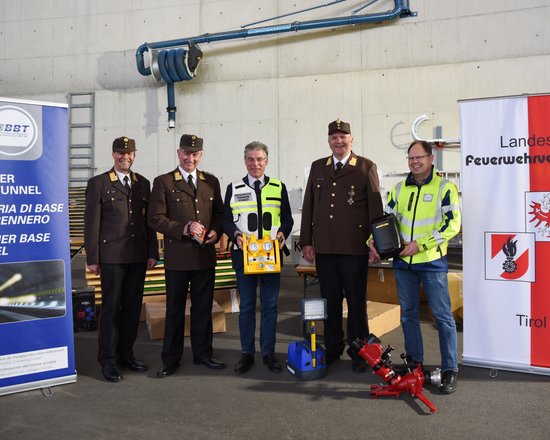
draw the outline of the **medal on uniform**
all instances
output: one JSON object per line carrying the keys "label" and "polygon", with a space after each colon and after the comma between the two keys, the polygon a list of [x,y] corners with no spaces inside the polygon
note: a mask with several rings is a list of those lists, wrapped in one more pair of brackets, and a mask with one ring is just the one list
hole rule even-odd
{"label": "medal on uniform", "polygon": [[354,200],[353,198],[355,195],[354,186],[352,186],[350,191],[348,193],[349,197],[347,201],[347,202],[349,205],[353,205],[354,204]]}

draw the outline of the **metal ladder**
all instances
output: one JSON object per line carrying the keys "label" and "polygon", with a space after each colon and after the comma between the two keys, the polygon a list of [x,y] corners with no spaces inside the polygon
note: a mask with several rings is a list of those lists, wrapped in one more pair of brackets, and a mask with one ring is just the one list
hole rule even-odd
{"label": "metal ladder", "polygon": [[94,114],[95,92],[84,92],[82,93],[68,93],[69,119],[69,187],[80,187],[85,186],[88,179],[94,175],[94,156],[93,152],[94,144]]}

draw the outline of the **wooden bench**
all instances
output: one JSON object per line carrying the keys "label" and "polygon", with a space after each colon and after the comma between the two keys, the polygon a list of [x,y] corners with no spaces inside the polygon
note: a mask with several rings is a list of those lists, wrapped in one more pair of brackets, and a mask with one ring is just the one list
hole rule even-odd
{"label": "wooden bench", "polygon": [[307,291],[308,288],[318,284],[317,273],[315,265],[296,265],[295,268],[296,271],[301,278],[303,278],[303,292],[305,298]]}
{"label": "wooden bench", "polygon": [[[71,259],[73,259],[84,250],[84,231],[85,187],[77,187],[73,188],[69,188],[69,216]],[[236,275],[232,267],[230,255],[226,250],[227,246],[227,237],[223,235],[218,245],[218,252],[215,274],[215,290],[229,289],[237,287]],[[159,251],[161,258],[155,267],[147,270],[144,287],[144,296],[149,296],[164,295],[166,292],[163,256],[164,243],[162,234],[157,233],[157,237],[159,244]],[[101,288],[100,277],[93,274],[86,270],[85,275],[88,287],[95,287],[95,298],[96,304],[101,304]]]}
{"label": "wooden bench", "polygon": [[71,260],[75,258],[84,248],[84,222],[85,200],[85,195],[86,187],[73,187],[68,189],[69,213],[69,226],[70,248],[70,252]]}
{"label": "wooden bench", "polygon": [[[164,267],[163,261],[161,259],[153,269],[147,269],[144,287],[144,297],[149,296],[164,295],[166,291]],[[229,289],[236,287],[236,275],[231,265],[231,259],[217,259],[215,274],[215,290]],[[96,304],[101,304],[101,286],[100,277],[93,274],[86,270],[86,277],[87,285],[95,288],[95,296]]]}

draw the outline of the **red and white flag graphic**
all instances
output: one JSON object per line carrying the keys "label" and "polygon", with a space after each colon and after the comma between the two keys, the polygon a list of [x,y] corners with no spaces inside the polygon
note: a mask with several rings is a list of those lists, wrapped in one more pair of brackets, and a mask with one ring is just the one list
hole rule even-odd
{"label": "red and white flag graphic", "polygon": [[495,280],[512,281],[535,282],[535,235],[531,233],[493,233],[487,232],[485,235],[486,250],[485,254],[486,268],[486,279]]}
{"label": "red and white flag graphic", "polygon": [[526,231],[536,233],[536,241],[550,241],[550,192],[526,192],[525,200],[526,198]]}

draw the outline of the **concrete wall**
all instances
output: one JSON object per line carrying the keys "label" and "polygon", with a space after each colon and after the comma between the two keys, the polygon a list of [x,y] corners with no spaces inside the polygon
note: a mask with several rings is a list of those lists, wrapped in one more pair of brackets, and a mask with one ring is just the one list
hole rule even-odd
{"label": "concrete wall", "polygon": [[[407,171],[404,149],[411,140],[410,127],[416,117],[425,113],[432,119],[421,125],[420,134],[431,139],[434,126],[442,126],[443,136],[456,138],[460,136],[458,99],[550,92],[550,29],[550,0],[410,0],[410,8],[419,15],[382,24],[307,31],[200,45],[205,54],[196,79],[176,85],[177,128],[167,131],[166,86],[137,73],[134,50],[142,43],[169,40],[239,28],[245,24],[326,3],[319,0],[264,0],[260,1],[236,0],[0,0],[0,96],[64,102],[68,93],[95,91],[95,161],[98,172],[111,166],[110,145],[113,138],[124,134],[136,138],[139,150],[134,168],[151,179],[175,167],[177,143],[182,132],[194,133],[206,139],[202,168],[217,174],[224,185],[244,174],[242,151],[247,142],[258,139],[271,147],[268,174],[281,178],[292,192],[293,207],[298,209],[305,168],[314,159],[329,154],[326,135],[327,124],[338,117],[351,123],[357,152],[374,159],[383,175],[382,186],[387,191],[396,178],[386,176]],[[281,19],[280,23],[348,15],[367,1],[351,0],[300,15]],[[443,152],[443,168],[448,171],[460,171],[460,155],[456,149]],[[364,12],[391,10],[394,2],[381,0]]]}

